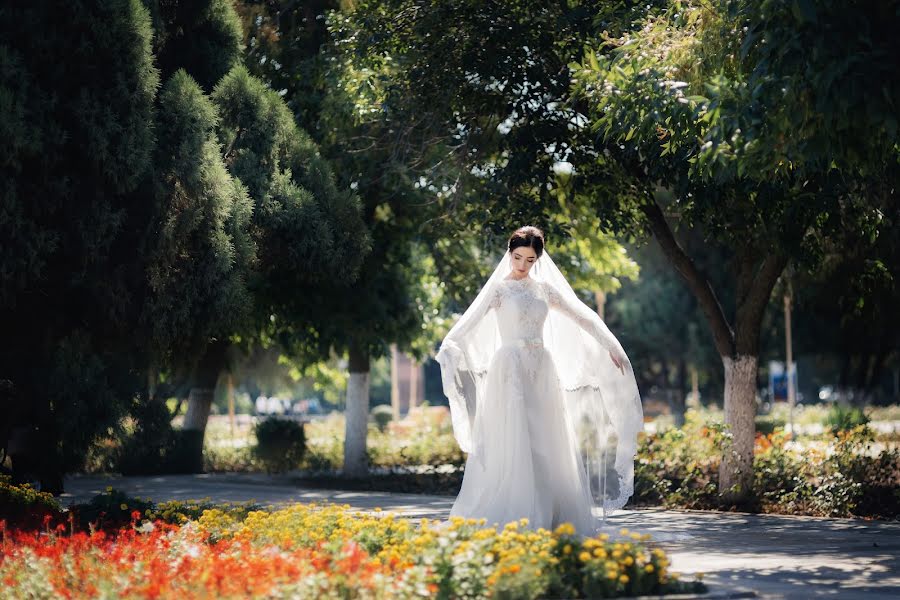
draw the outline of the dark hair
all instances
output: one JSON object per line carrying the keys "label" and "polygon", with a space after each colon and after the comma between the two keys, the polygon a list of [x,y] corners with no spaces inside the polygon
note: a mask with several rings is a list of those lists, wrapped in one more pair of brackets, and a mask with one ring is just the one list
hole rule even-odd
{"label": "dark hair", "polygon": [[524,226],[516,230],[511,236],[508,243],[508,251],[511,253],[515,248],[524,247],[529,247],[533,249],[538,259],[542,255],[544,247],[544,236],[542,231],[536,227],[532,226]]}

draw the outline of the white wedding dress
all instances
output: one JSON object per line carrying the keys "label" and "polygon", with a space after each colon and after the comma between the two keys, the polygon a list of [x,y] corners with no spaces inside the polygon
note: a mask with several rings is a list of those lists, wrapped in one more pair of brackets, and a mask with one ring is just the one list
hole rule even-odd
{"label": "white wedding dress", "polygon": [[[640,402],[629,360],[598,315],[577,299],[545,253],[541,270],[531,269],[539,276],[514,280],[505,276],[509,269],[501,264],[471,307],[443,341],[437,360],[441,365],[445,392],[450,399],[456,437],[468,455],[461,490],[451,510],[451,516],[482,518],[497,526],[526,517],[530,528],[552,528],[568,521],[580,535],[592,535],[598,528],[592,509],[596,502],[605,509],[622,507],[633,489],[633,460],[637,432],[643,423]],[[623,359],[625,374],[614,368],[609,352]]]}
{"label": "white wedding dress", "polygon": [[462,488],[449,514],[470,517],[486,518],[488,522],[502,524],[525,517],[531,526],[551,529],[564,522],[572,522],[578,531],[590,531],[593,527],[592,502],[583,467],[575,451],[574,433],[568,429],[556,366],[542,342],[543,323],[550,308],[563,308],[556,293],[546,285],[527,277],[521,280],[504,279],[495,291],[490,306],[495,310],[503,344],[495,354],[487,375],[485,397],[475,422],[473,437],[482,441],[479,455],[467,459]]}

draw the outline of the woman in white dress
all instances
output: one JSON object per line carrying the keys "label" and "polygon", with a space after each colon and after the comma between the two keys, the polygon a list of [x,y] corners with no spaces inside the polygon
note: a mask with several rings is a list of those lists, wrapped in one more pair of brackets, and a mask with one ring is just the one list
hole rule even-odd
{"label": "woman in white dress", "polygon": [[592,509],[596,504],[605,511],[622,507],[633,492],[633,465],[637,436],[643,420],[639,393],[629,360],[621,346],[596,313],[580,301],[544,249],[543,233],[535,227],[522,227],[511,236],[506,254],[469,308],[444,339],[436,358],[441,365],[444,390],[450,401],[454,432],[461,449],[468,453],[462,487],[450,515],[484,519],[498,525],[527,517],[530,528],[552,528],[570,521],[580,535],[592,535],[598,528]]}

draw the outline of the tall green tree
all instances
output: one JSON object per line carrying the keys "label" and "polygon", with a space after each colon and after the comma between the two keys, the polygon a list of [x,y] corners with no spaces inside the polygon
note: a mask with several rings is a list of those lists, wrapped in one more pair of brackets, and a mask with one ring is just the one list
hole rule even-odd
{"label": "tall green tree", "polygon": [[240,19],[235,11],[231,0],[143,0],[151,13],[155,32],[154,53],[163,78],[167,79],[180,69],[184,69],[207,93],[233,68],[241,63],[243,36]]}
{"label": "tall green tree", "polygon": [[4,342],[0,352],[0,378],[10,381],[11,397],[4,398],[2,442],[20,456],[20,466],[40,477],[45,490],[61,491],[63,471],[75,467],[97,433],[115,425],[139,383],[135,376],[139,343],[131,328],[139,319],[144,276],[138,243],[151,218],[148,210],[133,210],[133,193],[147,177],[154,150],[153,111],[159,76],[153,63],[151,20],[146,10],[135,0],[96,2],[85,0],[56,5],[49,3],[6,3],[0,9],[0,126],[5,142],[0,153],[0,325]]}
{"label": "tall green tree", "polygon": [[[252,268],[242,275],[247,287],[247,302],[232,314],[227,326],[196,337],[198,352],[191,358],[170,368],[190,375],[190,392],[184,429],[196,432],[201,442],[218,380],[234,355],[238,339],[244,349],[257,344],[290,344],[297,335],[306,335],[317,318],[327,318],[327,310],[319,310],[308,301],[310,289],[324,281],[352,282],[368,249],[368,236],[360,218],[358,200],[351,190],[336,188],[331,165],[321,157],[317,146],[299,126],[277,93],[249,74],[242,65],[241,22],[230,1],[212,0],[200,3],[173,2],[153,4],[155,19],[160,28],[156,45],[165,73],[185,69],[211,96],[218,146],[227,175],[243,187],[253,206],[248,215],[249,240],[255,252]],[[192,451],[194,470],[202,469],[201,445]]]}
{"label": "tall green tree", "polygon": [[[376,70],[389,62],[392,76],[382,108],[399,116],[398,138],[455,140],[456,155],[467,168],[483,170],[510,191],[502,200],[520,205],[523,214],[551,211],[552,160],[545,149],[568,151],[582,197],[591,200],[603,225],[619,232],[652,233],[695,296],[705,316],[724,366],[726,418],[734,437],[719,474],[722,492],[739,501],[746,493],[752,455],[760,325],[771,293],[788,262],[813,268],[825,238],[840,239],[841,224],[872,229],[880,222],[862,190],[896,159],[896,77],[891,76],[897,41],[889,25],[897,14],[894,4],[691,2],[614,3],[582,2],[549,5],[533,1],[506,5],[396,0],[358,3],[346,39]],[[701,228],[710,239],[735,249],[731,267],[734,304],[724,308],[718,291],[677,238],[678,222]]]}
{"label": "tall green tree", "polygon": [[[885,7],[860,7],[828,2],[809,10],[793,10],[787,5],[732,1],[712,5],[680,3],[645,18],[640,29],[606,41],[575,66],[576,92],[589,101],[592,126],[622,169],[633,177],[640,192],[635,206],[698,301],[708,321],[725,368],[725,418],[732,431],[732,448],[723,456],[719,490],[737,501],[746,497],[752,465],[757,374],[762,320],[774,287],[790,261],[799,269],[815,269],[826,243],[842,244],[848,230],[876,233],[881,224],[877,207],[862,191],[896,159],[896,125],[891,118],[900,89],[897,79],[886,80],[896,40],[882,24]],[[673,221],[701,227],[711,239],[733,249],[734,303],[725,309],[713,283],[673,233]],[[837,93],[835,85],[858,77],[849,65],[863,64],[864,80],[849,93]],[[661,202],[658,191],[661,185],[675,193],[672,202]],[[826,42],[822,31],[834,31]]]}
{"label": "tall green tree", "polygon": [[[435,191],[445,184],[434,176],[427,182],[411,175],[410,165],[425,160],[422,153],[433,149],[392,145],[394,123],[385,120],[376,108],[384,73],[357,69],[353,56],[345,52],[341,40],[343,18],[339,2],[313,3],[277,2],[244,2],[239,6],[248,34],[247,67],[281,92],[294,113],[320,144],[323,152],[335,166],[340,187],[356,189],[362,201],[365,223],[372,236],[373,250],[363,264],[360,279],[351,286],[319,286],[317,296],[319,306],[335,307],[335,317],[319,324],[306,342],[294,347],[294,354],[327,357],[332,350],[349,357],[344,473],[355,477],[364,474],[368,465],[365,452],[369,399],[370,366],[373,360],[387,353],[391,343],[420,355],[431,347],[441,327],[447,326],[443,311],[438,310],[443,294],[435,273],[447,268],[447,262],[431,259],[444,244],[442,224],[432,222]],[[474,265],[464,264],[469,273]]]}

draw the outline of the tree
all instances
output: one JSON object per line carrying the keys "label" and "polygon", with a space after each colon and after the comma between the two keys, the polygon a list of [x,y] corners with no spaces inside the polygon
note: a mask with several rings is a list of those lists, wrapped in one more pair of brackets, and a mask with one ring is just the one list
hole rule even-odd
{"label": "tree", "polygon": [[[700,303],[724,366],[726,418],[735,439],[721,464],[720,490],[735,501],[746,494],[752,455],[760,325],[772,291],[789,260],[804,268],[815,266],[824,238],[839,239],[841,221],[872,229],[880,221],[862,192],[896,157],[896,78],[890,74],[897,41],[890,28],[894,5],[860,6],[829,1],[812,10],[810,4],[661,2],[647,4],[583,2],[551,5],[535,2],[501,5],[397,1],[358,3],[351,31],[376,33],[346,37],[374,69],[390,62],[392,75],[382,108],[399,116],[398,136],[455,141],[456,157],[466,169],[486,170],[510,191],[507,200],[536,213],[552,210],[544,190],[553,188],[546,148],[567,152],[582,196],[592,200],[602,225],[618,232],[652,233]],[[677,223],[699,227],[708,238],[733,248],[734,304],[726,311],[717,290],[678,240]]]}
{"label": "tree", "polygon": [[140,384],[135,376],[140,348],[131,328],[139,319],[144,282],[139,240],[151,220],[147,210],[134,210],[134,192],[146,179],[154,151],[153,112],[159,77],[151,52],[152,32],[148,12],[135,0],[117,0],[101,3],[84,0],[55,5],[48,3],[11,3],[0,8],[0,129],[5,137],[0,162],[0,324],[4,340],[0,353],[0,379],[9,380],[14,391],[3,411],[3,441],[19,447],[12,467],[32,471],[16,475],[39,478],[45,490],[62,491],[62,473],[76,466],[96,434],[114,426]]}
{"label": "tree", "polygon": [[[425,213],[416,205],[427,206],[404,168],[409,157],[382,143],[389,127],[377,113],[369,112],[372,97],[378,94],[376,74],[356,72],[350,58],[331,40],[319,11],[336,7],[327,2],[301,5],[287,1],[259,6],[249,2],[240,5],[250,37],[247,66],[277,89],[284,90],[285,99],[319,143],[324,155],[335,167],[339,189],[356,190],[362,202],[363,219],[372,241],[372,252],[365,256],[358,279],[349,286],[338,280],[321,283],[310,295],[312,314],[328,311],[329,318],[317,318],[315,326],[307,328],[292,327],[279,338],[288,353],[301,362],[327,359],[333,351],[348,355],[345,450],[344,474],[359,477],[367,471],[366,443],[369,397],[369,374],[372,359],[384,355],[392,341],[406,348],[421,346],[430,320],[425,316],[436,303],[436,286],[422,283],[430,280],[429,264],[421,250],[433,238],[419,227]],[[339,14],[329,17],[340,23]]]}
{"label": "tree", "polygon": [[[338,280],[353,277],[368,244],[354,196],[335,189],[330,169],[281,104],[257,81],[249,81],[231,97],[206,93],[229,72],[240,81],[240,24],[229,2],[217,0],[202,3],[148,2],[151,12],[135,0],[108,3],[76,2],[59,8],[44,4],[0,8],[0,99],[6,116],[0,124],[10,143],[3,150],[0,216],[0,321],[8,343],[0,353],[0,375],[8,419],[3,419],[2,440],[15,447],[17,475],[43,477],[45,489],[61,490],[61,473],[77,467],[95,436],[117,428],[124,413],[140,416],[148,439],[166,437],[168,429],[148,421],[169,416],[159,397],[163,377],[169,390],[190,379],[193,391],[186,421],[195,434],[194,469],[202,468],[202,437],[214,385],[234,339],[265,340],[289,323],[302,329],[307,308],[292,298],[330,269]],[[275,134],[256,162],[246,139],[266,138],[262,131]],[[226,113],[233,99],[247,91],[242,114]],[[165,85],[157,95],[160,77],[153,58],[162,65]]]}
{"label": "tree", "polygon": [[[639,280],[623,283],[621,291],[611,298],[608,319],[609,326],[620,333],[621,344],[628,350],[638,383],[645,396],[652,393],[654,387],[666,394],[677,427],[684,423],[685,397],[690,388],[689,371],[695,369],[705,392],[721,391],[722,364],[717,351],[704,333],[706,325],[695,296],[681,282],[657,244],[646,244],[629,251],[641,267]],[[699,247],[703,249],[704,272],[716,277],[717,288],[728,279],[724,277],[727,252],[709,245],[696,233],[692,236],[682,235],[682,241],[695,253]]]}
{"label": "tree", "polygon": [[[585,61],[575,66],[575,92],[589,100],[592,125],[624,171],[632,176],[643,199],[636,204],[670,261],[680,273],[703,309],[725,367],[725,418],[733,437],[732,449],[724,455],[720,472],[720,492],[737,501],[746,497],[752,465],[756,383],[761,322],[773,288],[790,260],[799,268],[813,268],[826,240],[841,243],[847,222],[871,232],[878,228],[875,206],[859,194],[864,180],[896,160],[896,128],[886,115],[893,111],[892,100],[900,90],[881,78],[892,68],[885,52],[895,40],[881,25],[881,7],[868,12],[839,3],[823,3],[817,15],[784,6],[726,1],[718,6],[679,4],[646,18],[642,29],[605,42],[601,56],[589,50]],[[734,249],[735,299],[732,312],[724,310],[711,282],[675,237],[666,209],[675,220],[700,226],[709,237]],[[834,94],[834,82],[857,76],[846,68],[857,61],[865,63],[872,90],[856,88],[851,96]],[[674,201],[666,207],[659,199],[660,186],[674,191]],[[862,116],[853,104],[866,104],[865,94],[878,94]],[[822,40],[822,29],[836,28],[839,42]],[[871,110],[886,118],[873,120]],[[797,61],[800,51],[809,59]]]}
{"label": "tree", "polygon": [[[187,72],[179,69],[164,85],[160,95],[157,127],[158,143],[154,166],[154,219],[146,240],[148,290],[141,328],[149,333],[149,388],[143,396],[143,401],[154,406],[135,407],[141,415],[140,434],[135,440],[130,463],[149,470],[165,468],[168,459],[134,461],[134,455],[149,451],[156,457],[168,444],[167,439],[173,435],[168,428],[148,421],[165,417],[157,383],[160,372],[189,372],[208,350],[209,339],[220,340],[245,327],[252,306],[247,280],[256,261],[256,245],[249,229],[253,205],[245,187],[226,168],[216,130],[219,120],[216,107]],[[192,471],[202,469],[202,434],[190,432],[202,432],[209,414],[209,403],[197,402],[196,393],[185,418],[187,432],[181,436],[185,456],[193,456],[193,464],[177,466]]]}
{"label": "tree", "polygon": [[[246,349],[253,345],[291,345],[293,335],[305,336],[314,323],[311,316],[327,318],[327,308],[310,305],[309,290],[325,281],[348,282],[355,278],[368,247],[368,236],[360,218],[358,200],[350,190],[336,188],[331,167],[320,155],[316,144],[301,130],[277,93],[249,74],[241,64],[240,20],[229,2],[211,0],[202,4],[166,3],[155,6],[156,21],[162,28],[156,44],[166,71],[183,68],[196,77],[211,94],[216,131],[227,173],[245,187],[253,206],[248,225],[255,254],[251,269],[244,275],[249,294],[243,311],[231,311],[247,318],[230,320],[230,327],[198,334],[196,355],[171,369],[190,373],[190,392],[184,430],[198,432],[201,443],[216,386],[222,371],[227,369],[236,340]],[[193,453],[194,470],[202,469],[202,442]]]}
{"label": "tree", "polygon": [[230,0],[144,0],[151,13],[155,32],[154,50],[163,78],[167,79],[180,69],[185,69],[207,94],[234,67],[240,64],[243,38],[240,20]]}

